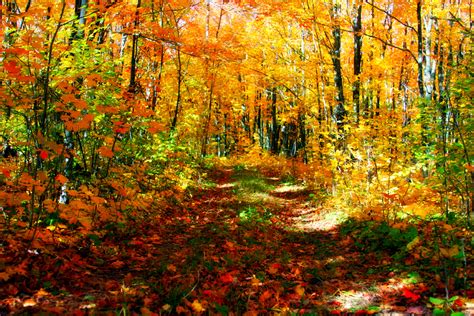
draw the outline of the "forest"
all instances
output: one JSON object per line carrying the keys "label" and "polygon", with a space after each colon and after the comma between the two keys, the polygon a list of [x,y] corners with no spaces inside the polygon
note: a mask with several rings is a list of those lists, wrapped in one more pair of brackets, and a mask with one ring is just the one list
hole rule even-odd
{"label": "forest", "polygon": [[474,237],[473,62],[472,49],[473,5],[468,0],[0,0],[0,315],[474,315]]}

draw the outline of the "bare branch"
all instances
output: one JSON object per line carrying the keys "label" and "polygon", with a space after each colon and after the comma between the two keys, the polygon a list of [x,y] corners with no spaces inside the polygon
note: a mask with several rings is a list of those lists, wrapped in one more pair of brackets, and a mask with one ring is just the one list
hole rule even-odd
{"label": "bare branch", "polygon": [[372,3],[367,0],[366,1],[366,3],[379,11],[384,13],[388,16],[414,32],[417,33],[417,30],[412,26],[406,22],[401,21],[401,20],[392,14],[385,10]]}

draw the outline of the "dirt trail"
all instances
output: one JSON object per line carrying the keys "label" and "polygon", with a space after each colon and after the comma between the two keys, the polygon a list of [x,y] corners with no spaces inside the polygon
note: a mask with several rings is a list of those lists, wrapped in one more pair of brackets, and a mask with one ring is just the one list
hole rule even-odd
{"label": "dirt trail", "polygon": [[[219,175],[217,188],[202,193],[191,201],[190,214],[195,226],[189,231],[188,245],[193,244],[189,251],[203,251],[202,263],[209,259],[215,265],[215,269],[202,269],[199,274],[206,280],[195,290],[196,298],[203,297],[198,294],[213,293],[207,301],[212,311],[212,300],[221,301],[231,311],[242,312],[246,311],[275,312],[302,311],[318,313],[326,313],[332,310],[367,310],[371,308],[393,310],[399,283],[393,279],[390,271],[385,269],[391,261],[389,257],[360,254],[349,237],[341,236],[337,226],[339,213],[326,211],[319,207],[317,200],[311,200],[309,191],[300,185],[282,182],[278,179],[264,177],[256,172],[245,170],[234,172],[228,170]],[[208,240],[200,244],[194,241],[200,238]]]}
{"label": "dirt trail", "polygon": [[320,201],[301,185],[263,176],[255,170],[216,170],[212,175],[216,186],[196,190],[189,198],[165,210],[132,230],[117,227],[113,234],[104,234],[98,241],[65,249],[55,249],[48,253],[33,254],[27,265],[36,275],[27,272],[16,280],[20,283],[6,285],[0,299],[0,313],[26,313],[47,312],[59,314],[74,312],[78,315],[90,314],[194,314],[205,313],[226,315],[284,313],[292,312],[318,315],[341,311],[365,313],[396,311],[426,313],[425,308],[400,296],[402,290],[401,273],[395,274],[393,259],[385,252],[359,252],[352,239],[341,234],[338,222],[342,214],[320,208]]}

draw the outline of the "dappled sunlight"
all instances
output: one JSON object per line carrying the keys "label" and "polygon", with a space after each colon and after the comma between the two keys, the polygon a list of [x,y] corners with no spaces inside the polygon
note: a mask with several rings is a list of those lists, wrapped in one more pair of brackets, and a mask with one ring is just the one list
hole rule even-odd
{"label": "dappled sunlight", "polygon": [[222,183],[224,184],[220,184],[216,186],[216,188],[221,189],[226,189],[235,187],[235,183]]}
{"label": "dappled sunlight", "polygon": [[[335,210],[331,211],[322,211],[321,208],[307,208],[302,210],[302,215],[297,216],[294,220],[294,226],[298,229],[305,231],[329,231],[335,229],[342,222],[348,217],[344,212]],[[295,210],[297,215],[299,210]]]}
{"label": "dappled sunlight", "polygon": [[[414,297],[418,296],[413,291],[417,291],[415,286],[410,286],[407,279],[399,278],[389,278],[388,280],[373,282],[369,279],[365,282],[361,281],[353,282],[344,282],[344,284],[340,284],[340,289],[337,290],[335,294],[326,296],[324,300],[335,306],[339,309],[351,311],[361,310],[372,311],[384,316],[386,311],[389,315],[391,310],[398,309],[393,305],[400,294],[405,295],[410,299],[409,293]],[[408,306],[407,311],[416,314],[425,314],[429,311],[420,306]],[[417,305],[415,300],[410,305]]]}
{"label": "dappled sunlight", "polygon": [[254,204],[256,204],[267,203],[274,206],[275,207],[283,207],[287,205],[288,201],[282,198],[279,198],[263,192],[256,192],[252,193],[242,194],[242,196],[240,200],[245,203]]}
{"label": "dappled sunlight", "polygon": [[301,192],[307,189],[306,187],[302,185],[290,184],[284,184],[279,186],[274,190],[272,191],[275,193],[280,193],[297,192]]}

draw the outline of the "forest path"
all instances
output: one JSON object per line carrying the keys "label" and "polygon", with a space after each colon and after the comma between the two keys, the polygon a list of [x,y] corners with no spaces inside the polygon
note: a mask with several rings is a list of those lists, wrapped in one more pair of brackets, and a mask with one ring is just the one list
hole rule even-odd
{"label": "forest path", "polygon": [[[359,311],[392,311],[397,309],[398,293],[402,285],[387,268],[393,260],[386,254],[361,254],[349,237],[341,235],[338,225],[343,214],[334,210],[324,210],[315,196],[302,185],[277,178],[266,177],[256,171],[242,168],[215,171],[211,176],[217,184],[214,188],[197,192],[193,198],[186,203],[187,214],[185,228],[179,230],[181,238],[186,235],[188,239],[176,249],[173,270],[180,257],[183,264],[176,267],[176,271],[188,270],[184,274],[194,276],[188,284],[189,291],[184,302],[193,309],[193,302],[213,312],[235,312],[239,314],[248,311],[263,313],[276,312],[300,312],[326,314],[332,310]],[[178,232],[171,232],[169,239]]]}
{"label": "forest path", "polygon": [[360,251],[351,238],[341,233],[341,213],[321,207],[321,198],[291,179],[268,178],[255,170],[236,167],[209,171],[213,184],[205,186],[164,209],[150,211],[145,220],[110,226],[106,231],[82,236],[82,240],[70,245],[63,243],[51,244],[40,251],[19,252],[21,242],[15,248],[9,247],[7,265],[16,265],[23,270],[3,285],[0,300],[0,314],[34,313],[107,315],[111,313],[124,315],[193,314],[252,315],[300,313],[311,315],[321,315],[343,311],[363,313],[405,311],[425,313],[425,309],[402,296],[404,284],[402,278],[408,278],[407,272],[396,272],[397,263],[384,251]]}

